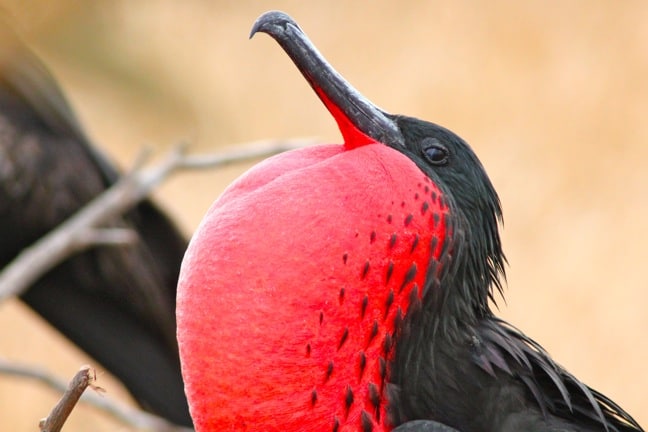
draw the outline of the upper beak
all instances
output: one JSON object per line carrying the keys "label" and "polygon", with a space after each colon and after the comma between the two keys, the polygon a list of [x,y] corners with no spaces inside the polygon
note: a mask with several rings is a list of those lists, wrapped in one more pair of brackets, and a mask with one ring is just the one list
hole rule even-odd
{"label": "upper beak", "polygon": [[[290,57],[306,79],[336,119],[347,143],[351,137],[349,135],[353,128],[370,138],[361,144],[365,144],[373,140],[397,148],[404,148],[404,138],[398,126],[391,116],[377,107],[362,95],[343,78],[324,58],[293,19],[281,11],[270,11],[259,17],[254,24],[251,31],[250,37],[259,32],[266,33],[275,39]],[[349,128],[349,123],[354,127]]]}

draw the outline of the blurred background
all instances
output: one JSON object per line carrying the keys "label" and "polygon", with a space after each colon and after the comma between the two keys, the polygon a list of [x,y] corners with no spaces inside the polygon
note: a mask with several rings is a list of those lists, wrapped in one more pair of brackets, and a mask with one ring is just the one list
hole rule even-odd
{"label": "blurred background", "polygon": [[[248,42],[249,29],[258,15],[269,9],[283,9],[296,19],[335,67],[366,96],[389,112],[412,115],[447,126],[469,141],[486,167],[500,195],[505,216],[503,239],[510,266],[505,301],[499,301],[500,314],[542,344],[558,361],[585,382],[613,398],[646,427],[645,395],[648,358],[648,283],[644,266],[648,257],[648,7],[642,0],[614,2],[600,0],[546,1],[422,1],[328,2],[250,1],[244,2],[206,0],[76,1],[0,0],[2,12],[56,75],[92,139],[122,167],[127,167],[145,144],[163,151],[180,141],[189,141],[194,152],[209,152],[262,138],[319,137],[326,142],[340,142],[335,123],[281,49],[264,34]],[[17,301],[0,305],[0,357],[40,365],[67,379],[88,359]],[[190,236],[206,210],[225,186],[250,165],[242,165],[212,173],[179,174],[154,193],[156,198]],[[0,376],[0,430],[35,431],[38,420],[49,412],[58,395],[29,381]],[[111,431],[128,429],[91,409],[79,407],[69,419],[66,431]],[[100,385],[108,391],[106,397],[127,400],[118,384],[100,371]]]}

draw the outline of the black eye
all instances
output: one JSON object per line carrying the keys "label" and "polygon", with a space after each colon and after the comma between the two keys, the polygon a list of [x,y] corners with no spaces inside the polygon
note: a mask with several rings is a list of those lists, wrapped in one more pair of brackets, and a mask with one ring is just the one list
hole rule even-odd
{"label": "black eye", "polygon": [[433,138],[427,138],[423,140],[422,145],[423,154],[428,161],[434,165],[445,165],[448,163],[448,159],[449,153],[447,148],[440,143],[437,139]]}

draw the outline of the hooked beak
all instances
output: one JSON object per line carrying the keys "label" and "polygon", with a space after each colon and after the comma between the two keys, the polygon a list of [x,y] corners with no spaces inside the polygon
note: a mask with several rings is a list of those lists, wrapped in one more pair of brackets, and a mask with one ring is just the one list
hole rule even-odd
{"label": "hooked beak", "polygon": [[[335,118],[345,139],[346,144],[354,147],[376,141],[397,148],[404,148],[403,135],[392,117],[374,105],[346,81],[324,58],[293,19],[283,12],[271,11],[259,17],[252,27],[250,38],[258,32],[266,33],[276,40],[292,60]],[[358,131],[365,137],[358,140]]]}

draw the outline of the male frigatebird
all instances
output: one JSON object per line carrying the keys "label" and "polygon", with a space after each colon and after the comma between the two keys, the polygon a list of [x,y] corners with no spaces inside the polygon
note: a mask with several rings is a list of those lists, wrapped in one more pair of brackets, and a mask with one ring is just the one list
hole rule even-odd
{"label": "male frigatebird", "polygon": [[268,33],[283,47],[337,121],[345,144],[316,146],[285,153],[259,164],[233,183],[212,206],[191,241],[181,269],[178,294],[178,330],[182,367],[192,416],[199,431],[247,430],[252,431],[460,431],[464,432],[527,431],[641,431],[641,427],[623,409],[564,370],[534,341],[494,315],[488,303],[496,291],[501,291],[505,260],[498,231],[501,209],[498,196],[475,154],[461,138],[441,126],[414,118],[384,113],[359,94],[327,63],[292,19],[281,12],[269,12],[258,19],[251,31]]}
{"label": "male frigatebird", "polygon": [[[99,247],[72,258],[47,274],[19,298],[23,301],[123,382],[138,402],[148,409],[176,423],[191,425],[181,377],[175,330],[175,297],[178,271],[186,245],[185,239],[167,216],[148,200],[123,217],[113,221],[112,226],[129,227],[137,232],[138,240],[135,244],[122,247]],[[1,26],[0,38],[0,269],[8,264],[20,251],[51,230],[116,181],[119,174],[89,141],[56,82],[43,64],[6,26]]]}

